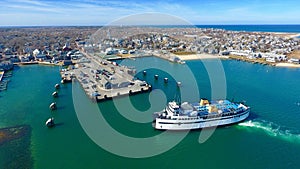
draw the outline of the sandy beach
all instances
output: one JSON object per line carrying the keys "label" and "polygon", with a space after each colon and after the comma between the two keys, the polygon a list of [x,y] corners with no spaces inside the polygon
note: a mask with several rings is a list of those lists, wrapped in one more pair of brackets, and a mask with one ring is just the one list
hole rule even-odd
{"label": "sandy beach", "polygon": [[296,68],[300,68],[300,64],[286,63],[278,63],[277,62],[276,67],[285,67]]}
{"label": "sandy beach", "polygon": [[218,59],[223,58],[227,58],[229,57],[220,56],[220,55],[204,54],[194,54],[190,55],[175,55],[182,60],[194,60],[209,59]]}
{"label": "sandy beach", "polygon": [[274,32],[276,33],[271,33],[273,34],[278,36],[278,35],[283,37],[290,38],[295,38],[300,37],[300,33],[288,33],[278,32]]}

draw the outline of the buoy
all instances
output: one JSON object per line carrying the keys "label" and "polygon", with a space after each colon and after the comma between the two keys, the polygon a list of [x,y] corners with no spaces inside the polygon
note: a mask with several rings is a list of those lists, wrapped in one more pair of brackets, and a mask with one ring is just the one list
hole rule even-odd
{"label": "buoy", "polygon": [[144,77],[147,73],[146,71],[143,71],[143,72]]}
{"label": "buoy", "polygon": [[48,128],[50,128],[54,126],[55,126],[54,119],[53,117],[52,117],[48,119],[45,124]]}
{"label": "buoy", "polygon": [[164,82],[167,83],[168,83],[168,78],[164,78]]}
{"label": "buoy", "polygon": [[153,77],[157,80],[159,76],[157,75],[156,75]]}
{"label": "buoy", "polygon": [[53,98],[54,97],[58,97],[58,91],[57,93],[56,91],[52,93]]}
{"label": "buoy", "polygon": [[54,102],[50,104],[49,108],[52,110],[58,109],[57,108],[56,103]]}
{"label": "buoy", "polygon": [[55,86],[56,89],[60,88],[60,86],[61,85],[57,84]]}

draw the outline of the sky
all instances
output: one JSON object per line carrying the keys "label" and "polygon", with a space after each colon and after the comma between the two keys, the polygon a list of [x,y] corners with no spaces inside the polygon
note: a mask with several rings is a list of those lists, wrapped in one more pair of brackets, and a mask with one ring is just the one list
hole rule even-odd
{"label": "sky", "polygon": [[[139,16],[138,14],[147,13],[160,13],[164,15],[168,15],[180,18],[190,24],[197,25],[249,24],[300,24],[300,0],[208,0],[121,0],[66,0],[62,1],[54,0],[0,0],[0,26],[94,26],[106,25],[118,20],[126,18],[126,16],[135,16],[136,22],[143,20],[145,16],[143,15]],[[162,17],[155,16],[155,19],[161,19],[159,23],[163,21]]]}

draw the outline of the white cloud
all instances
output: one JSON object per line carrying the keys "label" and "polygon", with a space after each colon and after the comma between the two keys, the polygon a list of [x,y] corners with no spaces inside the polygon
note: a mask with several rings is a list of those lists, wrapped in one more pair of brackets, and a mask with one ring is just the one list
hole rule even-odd
{"label": "white cloud", "polygon": [[[49,1],[27,0],[13,0],[9,1],[8,0],[0,2],[0,13],[13,14],[17,11],[22,12],[24,16],[28,15],[36,14],[36,18],[40,16],[39,12],[44,12],[42,17],[46,17],[48,21],[52,17],[59,17],[63,18],[67,16],[66,20],[66,24],[71,24],[86,23],[86,20],[90,21],[90,24],[97,24],[97,22],[101,22],[100,24],[106,23],[124,16],[140,13],[147,12],[161,12],[175,15],[184,17],[188,15],[196,15],[191,9],[175,3],[157,2],[144,2],[142,3],[126,1],[103,1],[85,0],[81,1],[77,0],[57,2],[58,1]],[[34,18],[28,19],[28,24],[34,23]],[[4,25],[3,21],[0,21],[0,25]],[[71,16],[73,16],[72,20],[68,19]],[[7,19],[13,19],[8,17],[7,17]],[[50,24],[48,22],[43,24]],[[94,21],[91,19],[95,19]]]}
{"label": "white cloud", "polygon": [[[202,3],[201,1],[195,5],[191,5],[177,2],[163,1],[145,1],[129,0],[125,1],[117,0],[74,0],[70,1],[36,0],[4,0],[0,2],[0,15],[6,17],[0,20],[0,25],[5,25],[8,23],[14,23],[14,25],[23,24],[27,22],[27,25],[37,24],[44,25],[54,25],[58,24],[73,25],[88,24],[90,25],[105,24],[117,19],[125,16],[147,12],[159,12],[177,16],[187,19],[188,21],[196,24],[229,23],[242,23],[255,22],[255,20],[262,22],[265,20],[265,22],[276,21],[292,20],[291,18],[298,20],[295,16],[299,16],[297,11],[283,11],[275,13],[273,8],[270,8],[262,10],[262,5],[258,5],[258,2],[246,3],[238,5],[230,5],[222,1],[218,1]],[[16,16],[19,18],[23,18],[22,22],[14,21]],[[288,14],[294,12],[294,17]],[[42,18],[48,20],[43,23]],[[269,15],[264,15],[266,13]]]}

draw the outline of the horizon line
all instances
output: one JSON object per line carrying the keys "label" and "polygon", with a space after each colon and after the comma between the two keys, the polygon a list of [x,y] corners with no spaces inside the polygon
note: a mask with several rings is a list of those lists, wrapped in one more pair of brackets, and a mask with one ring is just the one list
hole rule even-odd
{"label": "horizon line", "polygon": [[146,25],[108,25],[103,24],[103,25],[65,25],[0,25],[0,28],[5,28],[20,27],[18,28],[27,27],[96,27],[115,26],[125,26],[123,27],[138,26],[146,27],[153,26],[263,26],[267,25],[272,26],[272,25],[277,26],[281,26],[279,25],[286,26],[300,25],[300,23],[287,23],[283,24],[277,23],[269,23],[263,24],[259,23],[261,24],[190,24],[192,25],[184,24],[173,24],[175,25],[168,24]]}

